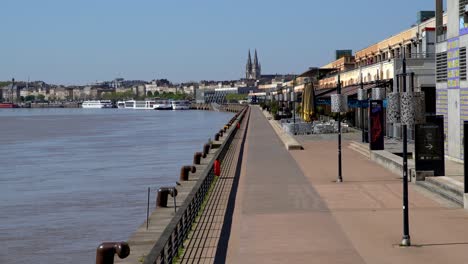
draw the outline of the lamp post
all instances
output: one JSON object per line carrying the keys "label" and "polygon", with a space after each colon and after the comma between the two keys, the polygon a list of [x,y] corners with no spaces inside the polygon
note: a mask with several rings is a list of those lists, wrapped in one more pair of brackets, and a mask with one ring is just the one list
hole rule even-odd
{"label": "lamp post", "polygon": [[340,73],[338,69],[338,77],[337,90],[336,94],[331,95],[331,108],[332,112],[337,113],[338,113],[338,174],[337,181],[338,183],[343,182],[342,171],[342,158],[341,135],[341,113],[347,111],[347,98],[346,96],[341,94],[341,86]]}
{"label": "lamp post", "polygon": [[[342,160],[341,137],[341,110],[338,114],[338,175],[337,182],[341,182],[343,181],[342,174]],[[338,71],[338,79],[337,94],[340,95],[341,95],[341,85],[340,74]]]}
{"label": "lamp post", "polygon": [[295,136],[296,134],[296,109],[295,105],[296,97],[295,91],[293,90],[290,95],[292,103],[293,107],[292,105],[293,111],[293,124],[294,128],[293,132]]}
{"label": "lamp post", "polygon": [[[401,123],[402,127],[403,147],[403,169],[402,173],[403,193],[403,234],[400,246],[411,246],[409,227],[409,213],[408,190],[408,180],[407,133],[408,126],[426,123],[425,121],[424,96],[419,92],[414,92],[414,73],[406,73],[406,62],[405,53],[403,53],[402,66],[402,73],[397,75],[397,92],[392,94],[388,97],[387,114],[387,121],[390,123]],[[408,75],[410,78],[409,88],[407,91],[407,81]]]}
{"label": "lamp post", "polygon": [[[401,245],[404,246],[410,246],[411,244],[409,232],[409,218],[408,195],[408,176],[407,145],[407,124],[403,123],[403,170],[403,235]],[[402,68],[402,72],[403,82],[402,84],[403,92],[406,92],[406,63],[405,52],[403,55]]]}

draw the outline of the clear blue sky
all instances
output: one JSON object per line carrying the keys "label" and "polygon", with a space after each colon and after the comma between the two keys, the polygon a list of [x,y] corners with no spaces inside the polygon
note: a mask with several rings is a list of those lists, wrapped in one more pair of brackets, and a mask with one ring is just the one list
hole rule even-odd
{"label": "clear blue sky", "polygon": [[98,80],[110,80],[116,77],[149,80],[156,78],[167,78],[173,81],[238,79],[243,76],[248,48],[258,50],[263,73],[299,73],[311,66],[320,66],[332,60],[335,49],[348,49],[358,50],[407,28],[416,22],[417,10],[434,10],[434,0],[402,0],[386,1],[364,0],[338,0],[334,1],[298,0],[281,1],[277,0],[2,0],[0,30],[0,80],[15,78],[21,80],[43,80],[50,83],[71,84],[82,84]]}

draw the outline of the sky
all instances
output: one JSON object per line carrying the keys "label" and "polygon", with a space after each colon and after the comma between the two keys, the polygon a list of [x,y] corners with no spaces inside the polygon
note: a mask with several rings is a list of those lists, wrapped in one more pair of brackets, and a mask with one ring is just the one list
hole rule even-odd
{"label": "sky", "polygon": [[248,50],[257,49],[263,74],[286,73],[300,73],[312,66],[322,66],[333,60],[335,49],[346,49],[359,50],[408,28],[416,23],[418,10],[435,10],[435,0],[396,0],[390,1],[376,0],[327,0],[323,1],[309,0],[95,0],[1,0],[0,37],[0,80],[8,80],[13,77],[18,80],[41,80],[51,83],[68,85],[110,80],[120,77],[131,80],[148,80],[166,78],[174,82],[209,80],[234,80],[243,77]]}

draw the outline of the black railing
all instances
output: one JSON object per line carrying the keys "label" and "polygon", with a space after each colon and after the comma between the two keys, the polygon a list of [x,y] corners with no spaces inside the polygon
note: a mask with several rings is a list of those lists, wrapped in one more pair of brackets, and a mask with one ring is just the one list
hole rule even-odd
{"label": "black railing", "polygon": [[227,138],[222,144],[211,160],[195,185],[183,203],[176,212],[170,223],[168,224],[158,240],[150,252],[146,257],[143,264],[161,264],[172,263],[177,256],[179,249],[183,247],[183,242],[188,236],[202,206],[208,194],[215,177],[213,165],[215,160],[219,160],[222,162],[232,140],[238,129],[237,125],[243,118],[246,112],[246,108],[244,108],[237,117],[236,121],[232,124],[230,133],[227,133]]}

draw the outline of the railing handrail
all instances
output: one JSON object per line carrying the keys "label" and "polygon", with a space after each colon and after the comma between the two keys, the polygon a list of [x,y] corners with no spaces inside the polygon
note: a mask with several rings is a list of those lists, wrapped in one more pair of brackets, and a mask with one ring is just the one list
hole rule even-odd
{"label": "railing handrail", "polygon": [[[151,250],[144,260],[143,264],[153,264],[158,262],[156,261],[160,258],[161,254],[169,243],[172,242],[172,235],[177,231],[177,227],[182,220],[186,212],[193,201],[196,195],[202,186],[206,178],[208,177],[212,170],[214,162],[220,155],[230,140],[234,135],[236,130],[237,130],[236,126],[239,121],[245,113],[245,108],[242,109],[240,114],[232,125],[227,137],[218,149],[214,154],[214,156],[208,164],[205,169],[201,174],[199,179],[188,195],[183,203],[176,212],[169,224],[168,224]],[[190,226],[192,223],[189,223]]]}

